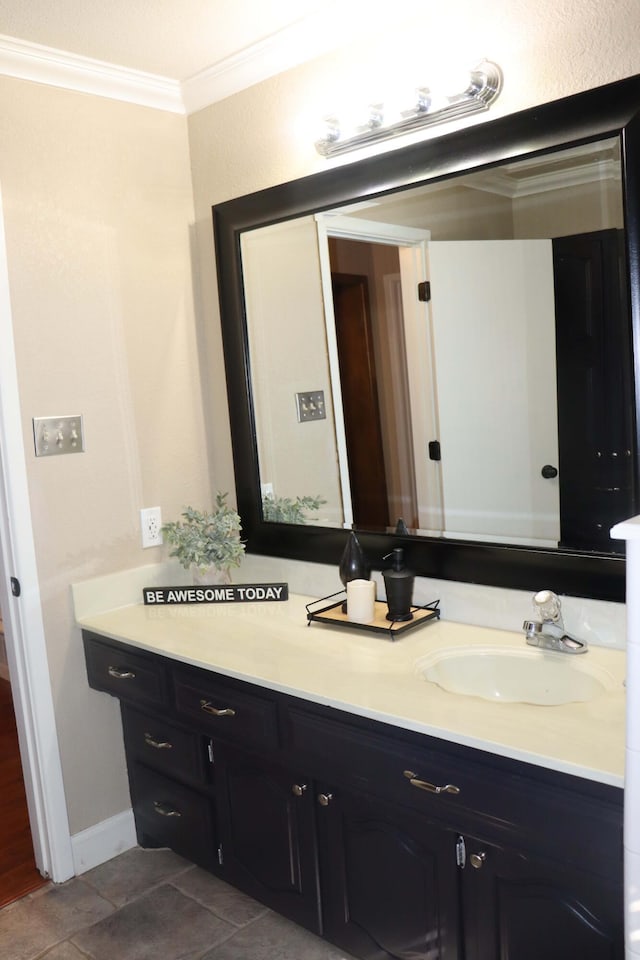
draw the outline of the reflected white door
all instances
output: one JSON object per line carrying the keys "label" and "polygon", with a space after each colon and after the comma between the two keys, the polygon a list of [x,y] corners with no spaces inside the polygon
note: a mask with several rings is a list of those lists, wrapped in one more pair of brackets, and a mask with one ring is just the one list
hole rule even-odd
{"label": "reflected white door", "polygon": [[446,536],[557,546],[560,531],[558,478],[545,479],[541,472],[544,465],[558,466],[554,299],[552,249],[550,240],[518,240],[514,241],[442,241],[430,243],[428,253],[431,284],[431,301]]}

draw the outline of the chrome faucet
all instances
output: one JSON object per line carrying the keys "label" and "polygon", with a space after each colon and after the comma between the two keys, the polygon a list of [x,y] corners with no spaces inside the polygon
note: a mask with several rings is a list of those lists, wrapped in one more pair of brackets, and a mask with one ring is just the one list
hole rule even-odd
{"label": "chrome faucet", "polygon": [[534,613],[540,618],[533,620],[524,620],[523,627],[527,644],[541,648],[571,654],[578,654],[587,652],[588,645],[586,641],[579,640],[566,632],[563,623],[560,600],[558,596],[549,590],[541,590],[533,596]]}

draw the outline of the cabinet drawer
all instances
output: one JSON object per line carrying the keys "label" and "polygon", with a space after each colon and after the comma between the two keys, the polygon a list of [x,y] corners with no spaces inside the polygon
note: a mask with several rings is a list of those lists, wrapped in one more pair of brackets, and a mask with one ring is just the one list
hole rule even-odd
{"label": "cabinet drawer", "polygon": [[582,789],[572,788],[573,778],[558,775],[553,783],[535,774],[529,766],[485,755],[479,760],[477,751],[467,751],[424,736],[424,746],[405,743],[394,737],[361,730],[355,726],[316,715],[303,709],[289,708],[289,729],[296,755],[306,757],[310,768],[331,778],[332,782],[413,809],[458,831],[480,831],[485,838],[500,844],[513,844],[524,853],[547,855],[616,878],[622,862],[622,799],[602,800],[596,784],[590,797],[588,781]]}
{"label": "cabinet drawer", "polygon": [[[469,769],[453,764],[427,749],[412,749],[395,740],[302,710],[291,708],[289,712],[290,728],[295,755],[308,757],[311,768],[347,788],[385,799],[389,799],[432,815],[449,819],[467,808],[476,810],[485,806],[485,781],[478,782]],[[406,773],[410,772],[414,775],[410,779]]]}
{"label": "cabinet drawer", "polygon": [[177,714],[182,718],[197,722],[197,727],[214,738],[239,744],[251,748],[273,748],[278,746],[277,719],[277,707],[274,700],[226,684],[216,676],[201,672],[176,671],[174,675],[174,694]]}
{"label": "cabinet drawer", "polygon": [[88,634],[84,634],[85,653],[88,679],[91,687],[111,694],[123,700],[129,700],[150,705],[161,706],[166,704],[168,700],[166,672],[163,662],[154,657],[117,644],[111,644]]}
{"label": "cabinet drawer", "polygon": [[211,868],[217,861],[217,843],[212,799],[137,763],[132,763],[129,768],[133,789],[133,807],[138,837],[142,845],[153,843],[167,847],[198,864]]}
{"label": "cabinet drawer", "polygon": [[139,760],[158,771],[173,776],[201,783],[207,782],[206,747],[202,736],[183,729],[159,717],[143,713],[123,703],[122,712],[125,743],[128,758]]}

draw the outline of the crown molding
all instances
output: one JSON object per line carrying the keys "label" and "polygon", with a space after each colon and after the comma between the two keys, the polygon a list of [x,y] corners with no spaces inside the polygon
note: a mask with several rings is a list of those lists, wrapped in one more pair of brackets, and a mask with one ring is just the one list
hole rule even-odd
{"label": "crown molding", "polygon": [[163,77],[121,67],[40,45],[0,35],[0,75],[26,80],[177,113],[185,113],[179,82]]}
{"label": "crown molding", "polygon": [[344,30],[337,37],[332,19],[325,12],[309,15],[239,52],[221,60],[183,82],[126,68],[7,36],[0,35],[0,75],[8,76],[174,112],[190,114],[331,50],[342,43],[351,25],[345,16]]}
{"label": "crown molding", "polygon": [[351,24],[344,18],[344,32],[337,36],[332,18],[327,16],[322,13],[311,14],[237,53],[222,60],[182,83],[182,94],[186,112],[190,114],[325,53],[339,45],[348,34]]}

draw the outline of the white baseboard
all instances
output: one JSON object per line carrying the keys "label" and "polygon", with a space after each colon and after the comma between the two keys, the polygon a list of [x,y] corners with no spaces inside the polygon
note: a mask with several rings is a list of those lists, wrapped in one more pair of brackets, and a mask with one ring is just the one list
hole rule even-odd
{"label": "white baseboard", "polygon": [[101,822],[71,837],[72,851],[75,875],[80,875],[137,845],[133,813],[130,809]]}

